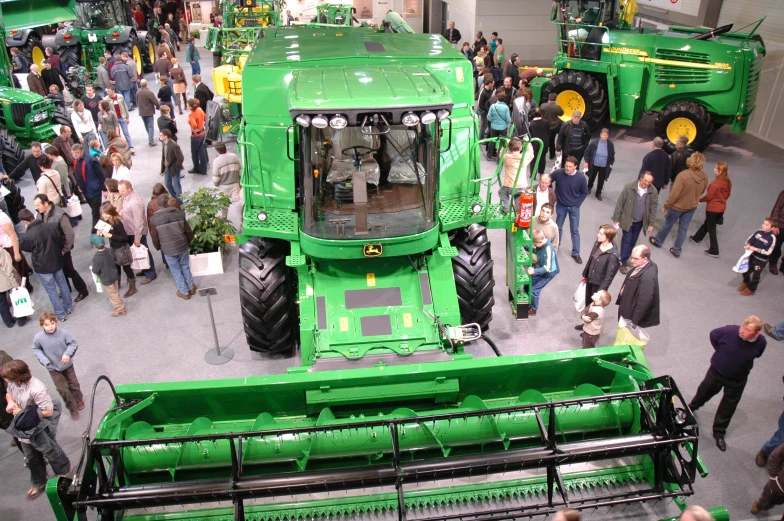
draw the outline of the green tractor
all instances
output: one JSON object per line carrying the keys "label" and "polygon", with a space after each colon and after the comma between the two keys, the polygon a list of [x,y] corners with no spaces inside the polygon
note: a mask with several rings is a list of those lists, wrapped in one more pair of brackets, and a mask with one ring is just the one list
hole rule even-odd
{"label": "green tractor", "polygon": [[263,27],[281,25],[282,10],[285,3],[283,0],[221,0],[219,9],[223,18],[222,27],[209,27],[205,41],[205,49],[213,53],[213,64],[215,68],[225,64],[238,65],[240,56],[246,55],[258,36],[259,30]]}
{"label": "green tractor", "polygon": [[569,119],[573,110],[580,110],[593,129],[607,119],[612,123],[629,126],[636,124],[645,113],[656,112],[655,133],[664,139],[667,147],[672,149],[679,136],[686,136],[693,149],[704,150],[710,143],[716,129],[726,124],[735,132],[743,132],[754,109],[765,48],[762,38],[755,33],[762,20],[749,32],[731,32],[732,26],[725,26],[714,30],[673,26],[666,30],[633,27],[637,3],[633,0],[622,1],[602,0],[555,0],[551,17],[558,30],[558,53],[553,62],[554,74],[550,79],[537,78],[532,82],[535,98],[546,102],[550,93],[557,94],[557,103],[564,108],[564,120]]}
{"label": "green tractor", "polygon": [[[12,79],[11,64],[8,54],[4,52],[0,54],[0,138],[3,143],[2,163],[6,171],[13,170],[24,158],[21,146],[34,141],[45,141],[55,137],[53,125],[70,125],[70,121],[64,109],[56,108],[52,101],[26,90],[15,88]],[[27,28],[40,26],[40,20],[46,20],[54,23],[73,19],[73,0],[29,1],[19,1],[13,0],[0,3],[0,31],[6,39],[9,35],[24,34]]]}
{"label": "green tractor", "polygon": [[155,60],[155,35],[138,26],[131,13],[129,0],[76,0],[75,11],[76,15],[73,27],[61,30],[52,38],[44,38],[44,43],[57,50],[65,69],[82,65],[93,71],[98,65],[99,58],[104,57],[104,51],[108,50],[115,54],[126,51],[136,64],[139,77],[146,71],[151,71]]}

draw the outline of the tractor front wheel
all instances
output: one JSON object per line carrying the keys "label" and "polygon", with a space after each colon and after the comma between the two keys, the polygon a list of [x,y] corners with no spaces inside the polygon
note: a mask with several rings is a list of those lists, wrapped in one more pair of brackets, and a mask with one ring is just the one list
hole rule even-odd
{"label": "tractor front wheel", "polygon": [[716,128],[708,111],[702,106],[695,102],[689,101],[679,101],[669,105],[659,112],[654,126],[656,134],[664,140],[666,151],[674,151],[677,140],[680,136],[686,136],[690,145],[694,150],[703,151],[708,147],[714,135]]}
{"label": "tractor front wheel", "polygon": [[28,37],[27,43],[19,48],[19,51],[27,60],[31,64],[35,64],[42,68],[43,68],[42,62],[44,61],[46,57],[44,48],[38,36],[31,33]]}
{"label": "tractor front wheel", "polygon": [[81,46],[77,44],[77,45],[70,47],[60,47],[57,51],[63,65],[64,72],[73,67],[81,65]]}
{"label": "tractor front wheel", "polygon": [[495,284],[493,274],[493,261],[491,257],[491,244],[488,238],[486,228],[478,224],[474,224],[464,229],[458,230],[451,244],[458,249],[458,256],[452,258],[454,276],[456,284],[459,308],[463,324],[478,323],[483,331],[487,330],[489,323],[492,319],[492,310],[494,303],[493,289]]}
{"label": "tractor front wheel", "polygon": [[5,171],[9,173],[24,160],[24,155],[21,147],[15,136],[10,133],[8,129],[4,128],[0,128],[0,139],[3,143],[2,163]]}
{"label": "tractor front wheel", "polygon": [[580,110],[582,118],[592,130],[599,126],[606,119],[608,112],[608,100],[605,87],[597,78],[585,72],[570,70],[566,70],[553,76],[543,91],[542,98],[545,102],[551,93],[556,94],[556,103],[564,109],[564,115],[560,118],[565,122],[571,119],[574,110]]}
{"label": "tractor front wheel", "polygon": [[241,310],[247,340],[250,350],[270,355],[283,355],[289,358],[296,353],[296,342],[298,334],[298,324],[295,303],[295,273],[287,266],[285,261],[289,248],[285,242],[262,238],[253,238],[239,248],[239,283]]}

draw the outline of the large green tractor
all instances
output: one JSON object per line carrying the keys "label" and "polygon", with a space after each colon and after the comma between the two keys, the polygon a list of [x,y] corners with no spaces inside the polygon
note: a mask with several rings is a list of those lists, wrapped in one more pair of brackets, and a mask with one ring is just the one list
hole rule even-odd
{"label": "large green tractor", "polygon": [[[56,136],[52,125],[70,125],[70,121],[63,109],[56,108],[52,101],[25,90],[14,88],[10,58],[6,52],[1,52],[0,57],[0,137],[3,143],[2,163],[7,172],[13,169],[23,158],[22,146],[34,141],[46,141]],[[27,28],[40,26],[41,20],[46,20],[54,23],[73,19],[74,0],[22,1],[11,0],[0,3],[0,31],[5,39],[12,34],[24,33]]]}
{"label": "large green tractor", "polygon": [[694,149],[703,150],[709,145],[716,129],[729,124],[734,132],[743,132],[754,109],[765,48],[762,38],[755,32],[761,21],[749,32],[732,32],[729,25],[714,30],[671,26],[668,30],[634,27],[635,0],[622,1],[619,9],[617,0],[556,0],[553,4],[552,18],[558,29],[558,53],[553,62],[554,74],[551,79],[537,78],[532,84],[535,96],[544,103],[551,92],[557,94],[557,103],[565,109],[564,120],[569,119],[573,110],[580,110],[588,124],[595,128],[608,118],[611,123],[630,126],[636,124],[645,113],[656,112],[655,133],[664,139],[667,146],[672,147],[679,136],[686,136]]}
{"label": "large green tractor", "polygon": [[44,43],[56,49],[66,69],[73,66],[82,65],[93,71],[98,65],[99,58],[104,57],[104,51],[108,50],[115,54],[126,50],[136,64],[138,76],[151,70],[155,60],[155,35],[138,26],[132,15],[129,0],[76,0],[75,11],[76,15],[73,26],[61,30],[52,38],[44,38]]}

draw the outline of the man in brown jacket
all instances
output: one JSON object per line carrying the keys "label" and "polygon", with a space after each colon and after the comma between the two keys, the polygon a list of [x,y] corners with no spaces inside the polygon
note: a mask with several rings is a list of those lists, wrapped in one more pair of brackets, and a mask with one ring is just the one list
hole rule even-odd
{"label": "man in brown jacket", "polygon": [[664,205],[662,210],[666,217],[665,223],[657,235],[648,239],[655,246],[660,248],[676,221],[678,222],[678,232],[674,247],[668,251],[677,258],[681,255],[682,246],[687,236],[688,227],[699,204],[699,199],[706,190],[708,183],[708,176],[702,169],[705,163],[705,156],[696,151],[687,161],[687,169],[679,174]]}
{"label": "man in brown jacket", "polygon": [[136,96],[139,114],[144,122],[148,135],[148,140],[149,146],[153,147],[157,145],[154,136],[154,124],[155,110],[160,108],[160,103],[157,97],[149,90],[147,80],[142,79],[139,84],[140,86]]}
{"label": "man in brown jacket", "polygon": [[43,79],[40,74],[40,70],[39,66],[34,64],[30,66],[30,72],[27,77],[27,81],[29,90],[44,97],[48,96],[48,91],[46,87]]}
{"label": "man in brown jacket", "polygon": [[779,195],[770,214],[775,221],[773,231],[776,239],[773,251],[769,258],[769,267],[770,271],[773,275],[777,275],[780,271],[784,271],[784,261],[782,261],[781,266],[777,268],[778,262],[782,254],[782,239],[781,228],[784,228],[784,190],[782,190]]}

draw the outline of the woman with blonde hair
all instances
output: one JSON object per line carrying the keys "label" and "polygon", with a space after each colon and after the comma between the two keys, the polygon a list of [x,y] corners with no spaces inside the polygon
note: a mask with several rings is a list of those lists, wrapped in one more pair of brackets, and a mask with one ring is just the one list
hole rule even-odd
{"label": "woman with blonde hair", "polygon": [[112,178],[118,182],[124,180],[131,181],[130,170],[127,165],[123,157],[120,153],[114,153],[110,156],[113,167]]}
{"label": "woman with blonde hair", "polygon": [[[170,78],[173,84],[172,86],[176,103],[181,116],[183,114],[182,104],[187,106],[187,98],[186,94],[187,90],[187,82],[184,70],[180,67],[176,58],[171,58],[172,68],[170,72]],[[182,103],[181,102],[180,97],[182,97]]]}
{"label": "woman with blonde hair", "polygon": [[708,249],[703,252],[707,255],[715,258],[719,258],[719,251],[717,237],[717,225],[723,223],[723,215],[726,209],[726,203],[731,194],[732,183],[728,175],[728,163],[719,161],[714,169],[715,178],[708,186],[706,195],[699,199],[700,202],[706,202],[706,218],[699,230],[694,235],[689,237],[692,242],[699,244],[704,238],[706,234],[709,236],[710,245]]}
{"label": "woman with blonde hair", "polygon": [[121,271],[125,272],[129,284],[129,288],[122,298],[127,298],[137,293],[136,284],[136,278],[133,270],[131,267],[132,257],[130,251],[129,237],[125,229],[117,209],[109,203],[104,203],[101,207],[100,211],[102,220],[111,226],[110,231],[97,230],[97,234],[109,240],[110,248],[114,256],[118,272],[118,287],[121,287]]}

